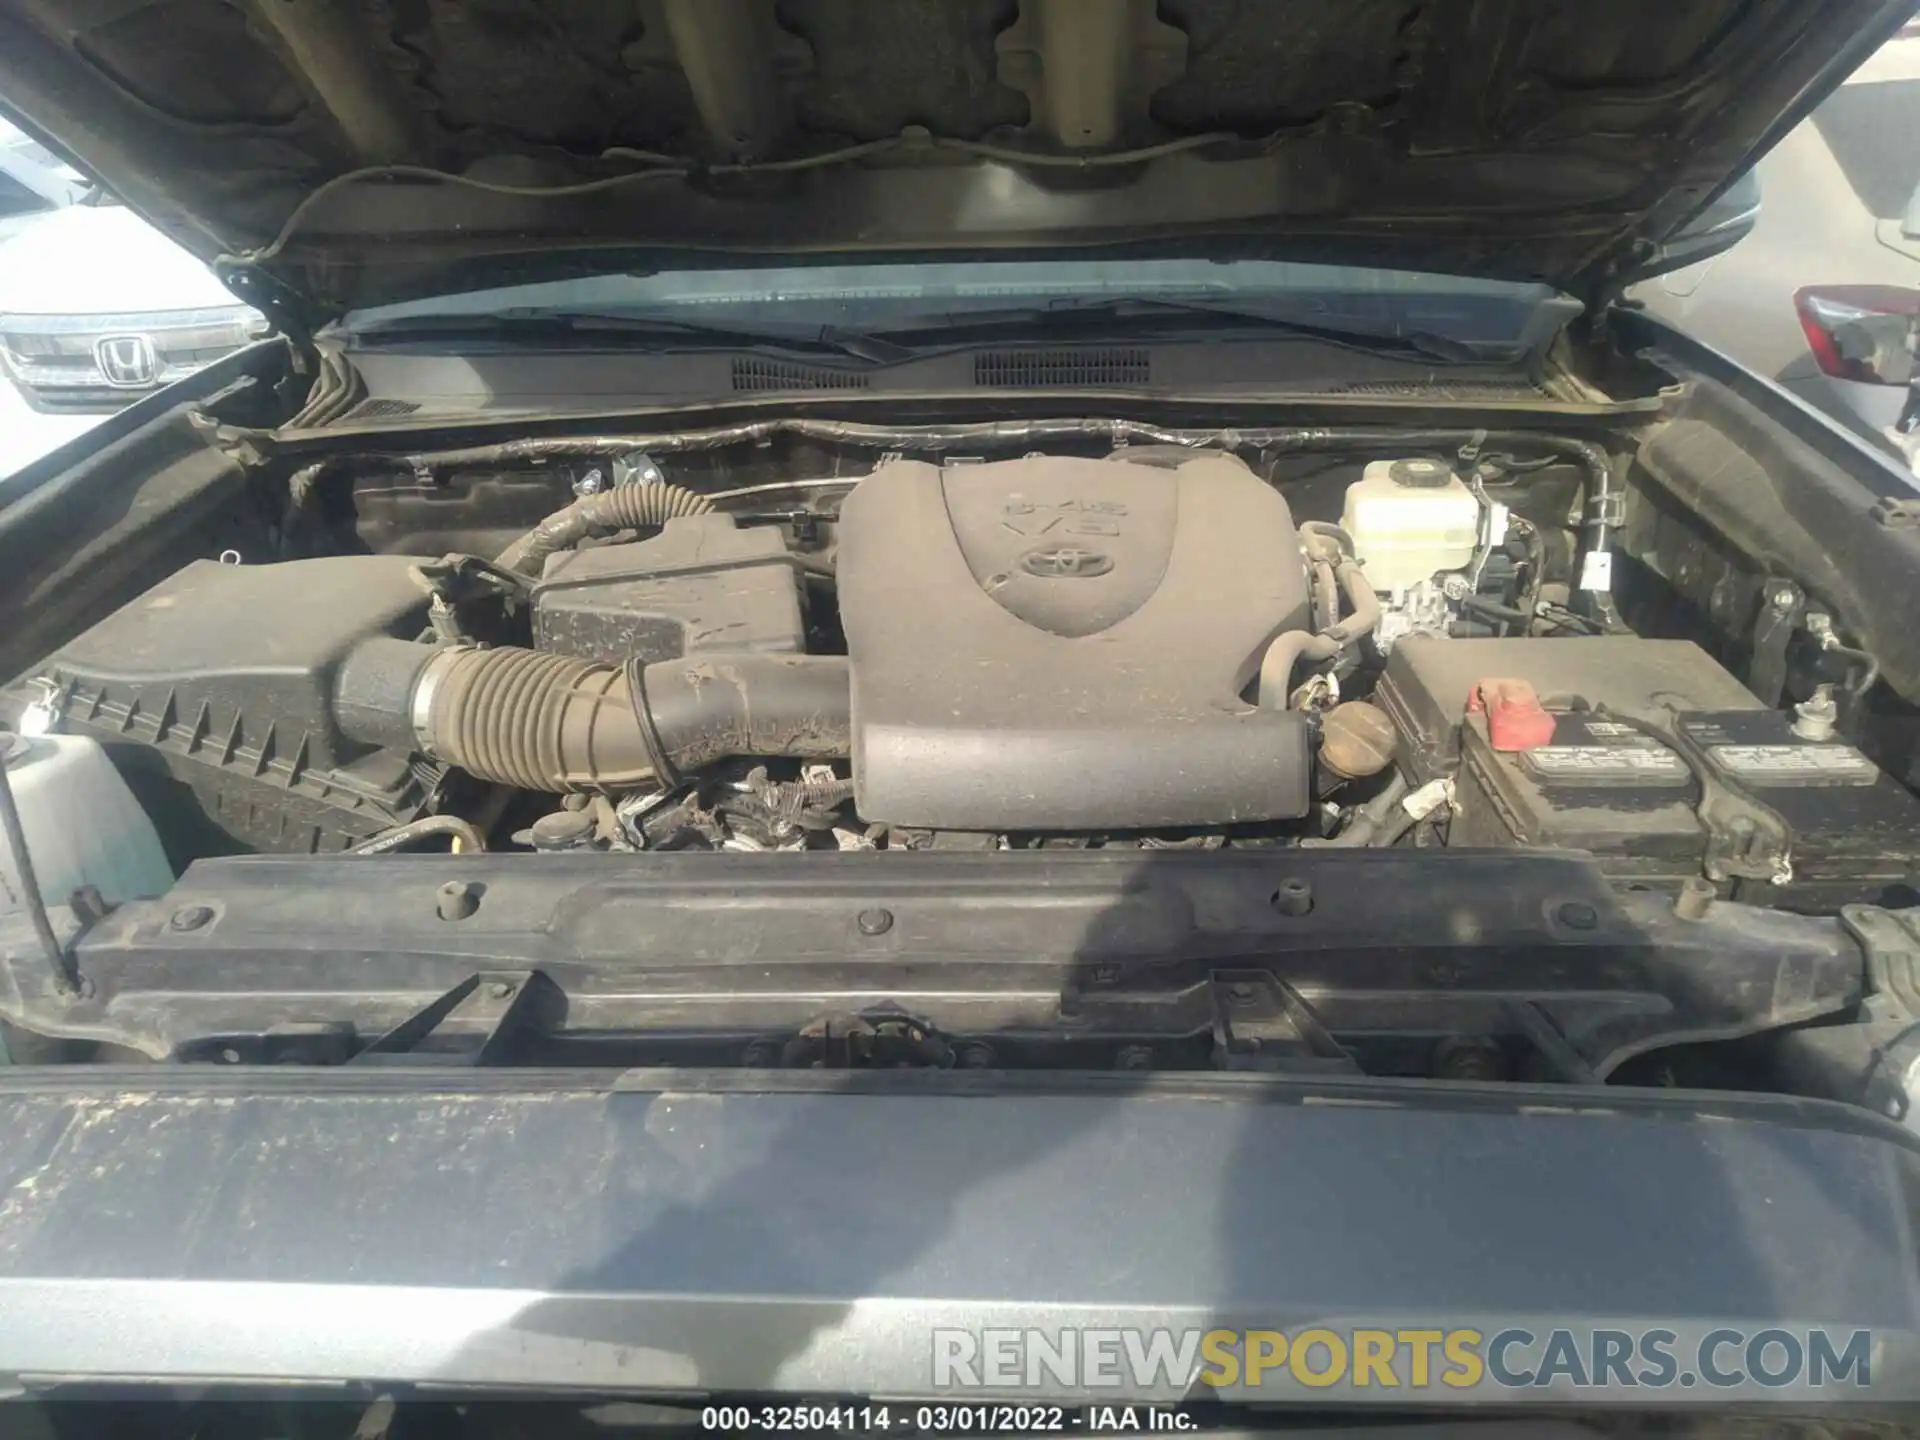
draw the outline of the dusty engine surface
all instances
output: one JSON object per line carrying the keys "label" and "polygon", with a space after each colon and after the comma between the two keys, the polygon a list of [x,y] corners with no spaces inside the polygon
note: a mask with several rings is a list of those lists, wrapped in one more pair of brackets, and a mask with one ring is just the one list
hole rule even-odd
{"label": "dusty engine surface", "polygon": [[[910,460],[881,465],[839,504],[830,590],[774,526],[741,524],[678,486],[596,498],[605,516],[662,515],[665,522],[607,535],[584,503],[546,522],[566,543],[520,555],[520,579],[508,563],[386,555],[188,567],[51,658],[35,690],[45,723],[109,743],[137,771],[156,761],[196,798],[178,853],[207,849],[211,831],[242,848],[320,852],[351,848],[392,827],[445,811],[453,782],[550,795],[577,792],[637,801],[764,761],[746,799],[689,802],[707,837],[741,838],[710,815],[766,811],[752,843],[793,849],[801,824],[853,798],[856,825],[933,832],[1136,832],[1299,819],[1314,798],[1311,717],[1243,699],[1273,637],[1312,624],[1305,559],[1286,501],[1235,458],[1213,453],[1164,464],[1047,456],[943,468]],[[808,643],[822,607],[836,611],[847,654],[820,653]]]}
{"label": "dusty engine surface", "polygon": [[776,529],[738,527],[730,515],[711,513],[673,518],[653,540],[561,553],[550,558],[532,592],[534,647],[620,665],[636,658],[646,663],[709,651],[797,654],[805,649],[804,617],[793,557]]}
{"label": "dusty engine surface", "polygon": [[101,742],[159,827],[176,866],[196,855],[239,849],[302,853],[342,850],[447,803],[445,768],[412,752],[356,738],[341,722],[353,705],[347,659],[375,636],[399,646],[425,629],[428,597],[411,579],[405,556],[352,556],[280,565],[190,564],[85,633],[45,664],[31,683],[27,729],[51,729]]}
{"label": "dusty engine surface", "polygon": [[[1920,862],[1920,799],[1840,730],[1845,667],[1809,670],[1817,689],[1797,706],[1765,703],[1695,643],[1638,636],[1575,589],[1593,561],[1560,524],[1573,491],[1541,483],[1539,460],[1484,460],[1465,475],[1435,454],[1357,453],[1338,467],[1257,473],[1228,450],[1148,446],[1106,454],[1007,454],[994,458],[820,455],[744,486],[666,478],[586,491],[564,472],[547,473],[549,513],[490,555],[365,554],[377,515],[329,553],[240,565],[193,562],[68,644],[6,695],[42,728],[102,743],[158,826],[175,865],[225,848],[320,853],[436,842],[556,850],[815,850],[1462,846],[1588,850],[1623,888],[1697,888],[1781,908],[1823,909],[1910,894]],[[540,470],[525,469],[510,486],[470,476],[418,500],[446,526],[510,488],[524,524]]]}
{"label": "dusty engine surface", "polygon": [[1167,470],[1142,464],[1047,456],[944,468],[907,460],[882,467],[841,509],[838,582],[852,681],[853,776],[860,815],[894,824],[975,831],[1180,827],[1300,817],[1312,801],[1309,721],[1301,713],[1261,708],[1240,698],[1274,636],[1308,625],[1309,597],[1298,537],[1285,500],[1234,458],[1212,454]]}

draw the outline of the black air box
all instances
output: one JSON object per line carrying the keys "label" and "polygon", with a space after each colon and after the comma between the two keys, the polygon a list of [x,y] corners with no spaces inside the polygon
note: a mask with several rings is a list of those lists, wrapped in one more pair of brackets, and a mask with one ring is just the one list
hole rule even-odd
{"label": "black air box", "polygon": [[653,540],[562,553],[551,558],[533,594],[535,647],[619,665],[632,657],[644,664],[710,651],[797,653],[804,651],[804,629],[795,564],[777,528],[736,528],[731,515],[707,514],[672,519]]}
{"label": "black air box", "polygon": [[409,557],[332,557],[254,567],[195,561],[82,635],[37,673],[55,683],[60,730],[102,740],[153,816],[175,860],[240,845],[274,852],[334,851],[426,812],[439,768],[406,754],[370,747],[344,736],[334,716],[333,681],[350,649],[374,635],[412,640],[426,625],[426,594],[409,579]]}

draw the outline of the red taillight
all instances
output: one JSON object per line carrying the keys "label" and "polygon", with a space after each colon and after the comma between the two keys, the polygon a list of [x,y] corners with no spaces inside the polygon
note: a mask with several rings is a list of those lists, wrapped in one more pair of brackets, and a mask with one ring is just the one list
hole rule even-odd
{"label": "red taillight", "polygon": [[1914,374],[1916,345],[1920,345],[1920,290],[1868,285],[1837,285],[1802,288],[1794,297],[1796,311],[1813,355],[1822,372],[1836,378],[1873,384],[1908,385]]}

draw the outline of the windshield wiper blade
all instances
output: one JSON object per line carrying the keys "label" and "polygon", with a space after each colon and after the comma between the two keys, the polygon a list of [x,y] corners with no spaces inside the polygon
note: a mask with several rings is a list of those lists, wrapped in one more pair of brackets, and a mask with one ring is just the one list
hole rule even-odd
{"label": "windshield wiper blade", "polygon": [[909,325],[864,337],[902,342],[907,333],[926,337],[924,348],[961,345],[991,334],[1025,330],[1051,338],[1064,330],[1107,328],[1117,322],[1198,320],[1212,327],[1285,335],[1371,354],[1400,355],[1443,364],[1486,364],[1516,357],[1484,354],[1451,337],[1423,330],[1385,332],[1326,325],[1240,306],[1155,296],[1129,296],[1068,302],[990,312],[954,313],[942,325],[923,315]]}
{"label": "windshield wiper blade", "polygon": [[1284,335],[1374,355],[1384,354],[1449,365],[1497,363],[1517,357],[1484,354],[1450,337],[1418,329],[1391,333],[1326,325],[1249,308],[1142,295],[985,312],[957,311],[941,316],[923,314],[897,327],[861,332],[822,325],[779,330],[745,329],[650,314],[526,310],[405,316],[358,326],[351,333],[357,341],[379,345],[438,339],[496,339],[511,343],[590,343],[617,340],[640,347],[650,342],[666,349],[692,346],[776,349],[800,354],[841,356],[881,367],[938,351],[963,349],[984,339],[1017,335],[1051,339],[1145,322],[1159,328],[1185,321],[1201,321],[1209,328]]}
{"label": "windshield wiper blade", "polygon": [[1138,308],[1165,313],[1193,314],[1252,324],[1260,327],[1338,344],[1407,351],[1447,363],[1477,363],[1487,358],[1467,344],[1443,334],[1421,329],[1409,329],[1387,332],[1331,325],[1268,313],[1260,309],[1217,305],[1202,301],[1149,297],[1121,302],[1119,309]]}

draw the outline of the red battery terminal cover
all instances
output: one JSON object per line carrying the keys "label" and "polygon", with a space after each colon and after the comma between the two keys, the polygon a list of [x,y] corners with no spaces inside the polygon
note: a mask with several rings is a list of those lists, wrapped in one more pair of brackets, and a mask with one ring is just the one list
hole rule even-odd
{"label": "red battery terminal cover", "polygon": [[1516,678],[1483,678],[1475,684],[1468,705],[1469,713],[1486,713],[1491,747],[1498,752],[1523,752],[1550,744],[1555,734],[1555,718],[1542,704],[1532,683]]}

